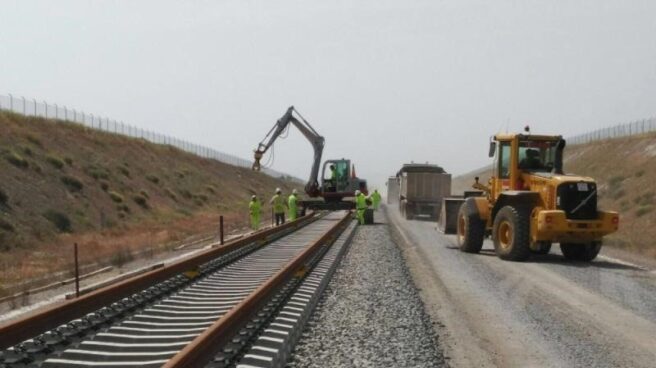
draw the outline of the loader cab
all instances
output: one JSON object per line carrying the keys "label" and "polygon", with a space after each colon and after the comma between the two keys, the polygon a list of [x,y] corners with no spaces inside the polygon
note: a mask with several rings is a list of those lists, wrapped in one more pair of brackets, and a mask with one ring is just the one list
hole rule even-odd
{"label": "loader cab", "polygon": [[562,153],[566,143],[561,136],[542,136],[526,134],[501,134],[495,136],[491,142],[490,149],[490,155],[495,157],[494,162],[494,172],[492,186],[494,199],[499,192],[511,190],[524,190],[524,185],[522,178],[522,173],[540,173],[544,175],[555,174],[563,174]]}

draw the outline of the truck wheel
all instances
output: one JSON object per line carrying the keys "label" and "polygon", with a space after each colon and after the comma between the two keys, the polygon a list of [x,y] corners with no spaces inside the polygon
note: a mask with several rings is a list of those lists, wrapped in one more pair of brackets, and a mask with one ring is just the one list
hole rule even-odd
{"label": "truck wheel", "polygon": [[461,251],[469,253],[479,253],[482,247],[485,233],[485,224],[476,213],[468,213],[467,207],[464,203],[458,212],[457,229],[456,237],[459,248]]}
{"label": "truck wheel", "polygon": [[570,260],[579,261],[583,261],[588,262],[593,260],[598,254],[601,248],[601,244],[600,240],[595,242],[585,243],[584,244],[570,243],[561,243],[560,245],[561,251],[566,259]]}
{"label": "truck wheel", "polygon": [[414,214],[412,208],[406,204],[404,207],[405,218],[408,220],[412,220],[414,218]]}
{"label": "truck wheel", "polygon": [[527,259],[530,255],[529,239],[530,233],[530,211],[521,207],[504,206],[497,214],[494,221],[493,232],[492,236],[496,253],[499,258],[512,261],[522,261]]}
{"label": "truck wheel", "polygon": [[548,241],[539,241],[537,245],[537,250],[531,250],[532,253],[542,255],[549,254],[550,251],[552,246],[552,243]]}

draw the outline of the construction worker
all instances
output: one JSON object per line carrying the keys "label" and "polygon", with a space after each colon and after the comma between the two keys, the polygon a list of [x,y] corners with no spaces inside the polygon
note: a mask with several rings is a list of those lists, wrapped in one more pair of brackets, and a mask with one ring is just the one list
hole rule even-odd
{"label": "construction worker", "polygon": [[334,192],[338,191],[337,190],[337,182],[338,174],[335,165],[332,165],[331,163],[330,167],[331,173],[330,181]]}
{"label": "construction worker", "polygon": [[270,203],[272,205],[275,219],[276,227],[285,223],[285,206],[284,199],[282,196],[282,192],[280,188],[276,188],[276,194],[271,198]]}
{"label": "construction worker", "polygon": [[372,193],[370,197],[373,205],[374,210],[377,210],[380,204],[381,200],[381,196],[379,192],[378,192],[376,188],[373,193]]}
{"label": "construction worker", "polygon": [[360,191],[356,190],[355,194],[356,206],[356,214],[360,225],[364,225],[365,223],[364,218],[364,214],[367,208],[366,198],[364,194]]}
{"label": "construction worker", "polygon": [[251,223],[251,228],[255,231],[259,230],[260,221],[261,213],[261,204],[256,195],[252,195],[251,200],[249,203],[249,211]]}
{"label": "construction worker", "polygon": [[292,193],[288,198],[288,206],[289,220],[292,221],[296,220],[297,216],[297,190],[293,189]]}

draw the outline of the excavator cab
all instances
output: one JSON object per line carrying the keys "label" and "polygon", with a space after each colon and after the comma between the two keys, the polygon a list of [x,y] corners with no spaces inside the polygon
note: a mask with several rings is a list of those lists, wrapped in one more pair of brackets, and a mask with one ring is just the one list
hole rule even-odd
{"label": "excavator cab", "polygon": [[[348,197],[353,196],[356,190],[359,190],[366,195],[368,194],[366,181],[355,177],[354,172],[351,165],[351,161],[347,159],[334,159],[325,161],[322,168],[321,185],[321,191],[324,197],[334,198],[338,200],[344,197]],[[333,179],[333,168],[335,172],[335,179]]]}

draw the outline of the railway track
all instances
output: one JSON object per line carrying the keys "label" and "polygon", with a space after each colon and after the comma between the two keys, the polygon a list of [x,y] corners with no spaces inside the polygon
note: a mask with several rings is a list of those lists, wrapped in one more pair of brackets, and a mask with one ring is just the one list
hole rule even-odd
{"label": "railway track", "polygon": [[[298,302],[299,288],[314,285],[318,292],[317,275],[329,276],[326,261],[334,265],[339,252],[328,247],[351,222],[349,211],[338,211],[319,216],[307,216],[292,224],[243,239],[207,254],[170,266],[168,270],[157,271],[92,294],[0,328],[0,348],[9,348],[0,353],[0,366],[63,367],[97,366],[108,367],[150,367],[224,366],[237,365],[244,356],[259,356],[248,351],[266,332],[266,328],[290,302]],[[87,312],[95,297],[111,302]],[[64,320],[78,308],[82,315]],[[128,296],[123,296],[139,285],[146,286]],[[15,344],[17,339],[28,335],[29,339]],[[340,240],[336,249],[343,249],[344,239]],[[276,354],[276,361],[281,362],[282,354]],[[294,327],[302,330],[302,324],[298,323]],[[307,293],[301,299],[309,301]],[[320,265],[317,270],[310,269],[315,265]],[[289,349],[281,346],[282,353]],[[323,254],[330,255],[322,261]]]}

